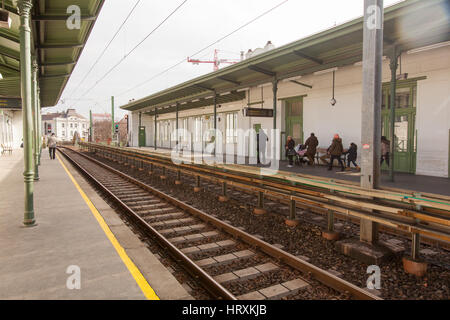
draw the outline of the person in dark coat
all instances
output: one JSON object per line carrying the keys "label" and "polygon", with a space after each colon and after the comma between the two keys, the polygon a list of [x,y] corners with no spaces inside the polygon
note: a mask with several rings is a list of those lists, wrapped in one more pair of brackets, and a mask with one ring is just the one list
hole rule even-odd
{"label": "person in dark coat", "polygon": [[292,138],[291,136],[288,136],[285,146],[286,152],[286,156],[289,160],[289,164],[288,166],[289,168],[293,167],[293,158],[296,154],[295,147],[295,142]]}
{"label": "person in dark coat", "polygon": [[331,145],[328,150],[328,152],[330,155],[330,162],[328,170],[332,170],[333,163],[335,159],[338,160],[339,163],[341,167],[341,171],[345,171],[344,165],[341,159],[341,157],[343,153],[343,147],[342,140],[339,136],[338,134],[335,134]]}
{"label": "person in dark coat", "polygon": [[314,133],[311,133],[310,137],[306,140],[305,145],[307,149],[307,151],[305,154],[309,161],[309,165],[313,165],[314,163],[314,157],[316,156],[317,148],[317,147],[319,143],[317,138]]}
{"label": "person in dark coat", "polygon": [[381,159],[380,166],[383,162],[385,160],[389,168],[390,164],[390,141],[384,136],[382,136],[381,139]]}
{"label": "person in dark coat", "polygon": [[350,163],[353,163],[357,170],[360,170],[360,168],[357,164],[356,162],[357,156],[357,146],[355,143],[351,143],[350,147],[349,147],[348,151],[347,151],[342,154],[347,155],[347,169],[350,170]]}

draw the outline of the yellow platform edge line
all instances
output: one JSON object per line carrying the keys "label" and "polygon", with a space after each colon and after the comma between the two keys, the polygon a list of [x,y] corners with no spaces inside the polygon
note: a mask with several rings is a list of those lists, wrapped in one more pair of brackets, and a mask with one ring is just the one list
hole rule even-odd
{"label": "yellow platform edge line", "polygon": [[120,244],[101,215],[74,178],[67,168],[58,155],[57,156],[60,163],[79,192],[83,199],[86,203],[102,229],[113,246],[136,282],[148,300],[160,300],[153,289],[149,284],[145,278],[137,267],[129,257],[124,248]]}

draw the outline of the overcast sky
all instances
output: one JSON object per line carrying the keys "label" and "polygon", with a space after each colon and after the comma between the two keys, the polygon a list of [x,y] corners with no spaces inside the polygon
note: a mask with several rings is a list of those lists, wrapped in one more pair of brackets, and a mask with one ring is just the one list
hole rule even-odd
{"label": "overcast sky", "polygon": [[[132,53],[111,73],[86,95],[87,91],[111,68],[177,7],[181,4],[184,0],[141,0],[134,12],[100,61],[83,83],[79,87],[80,83],[137,1],[133,0],[114,1],[108,0],[104,5],[80,59],[57,106],[44,109],[44,113],[74,107],[83,115],[88,116],[90,108],[96,113],[111,112],[110,97],[114,95],[116,103],[116,120],[125,114],[119,107],[125,104],[131,99],[138,99],[196,77],[213,71],[213,66],[209,64],[194,65],[186,62],[137,88],[133,88],[212,43],[285,0],[189,0],[137,49]],[[363,0],[347,0],[343,1],[329,0],[290,0],[273,11],[195,57],[208,60],[213,59],[214,49],[219,49],[219,59],[238,59],[240,51],[263,47],[269,39],[277,47],[361,16],[363,12]],[[395,0],[385,0],[384,5],[388,6],[401,1]]]}

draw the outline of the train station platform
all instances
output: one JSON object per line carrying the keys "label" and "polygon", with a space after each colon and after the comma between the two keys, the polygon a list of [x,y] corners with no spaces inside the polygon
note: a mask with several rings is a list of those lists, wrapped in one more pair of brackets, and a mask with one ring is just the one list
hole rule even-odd
{"label": "train station platform", "polygon": [[0,156],[0,241],[2,249],[0,253],[0,299],[68,299],[72,300],[91,299],[193,299],[170,273],[103,200],[60,155],[56,160],[49,160],[47,150],[43,151],[40,169],[40,180],[34,184],[35,188],[34,198],[37,226],[27,228],[22,225],[24,207],[23,150],[16,150],[10,155]]}
{"label": "train station platform", "polygon": [[[395,173],[395,177],[394,182],[390,182],[388,171],[383,171],[381,177],[381,185],[383,188],[398,189],[421,193],[428,193],[446,196],[450,196],[450,178],[417,175],[404,173]],[[335,167],[332,171],[328,171],[326,166],[320,165],[310,166],[306,164],[301,165],[295,165],[291,168],[288,167],[288,161],[283,160],[278,163],[278,172],[286,176],[297,174],[309,178],[313,178],[317,177],[323,179],[323,178],[336,181],[347,181],[354,184],[359,184],[360,178],[360,173],[353,168],[351,171],[340,172],[339,168]],[[154,147],[129,147],[132,149],[170,156],[172,151],[171,149],[162,148],[154,149]],[[241,169],[246,167],[253,172],[257,168],[265,167],[260,165],[240,165],[228,164],[225,155],[223,161],[224,165],[234,167]],[[197,160],[203,159],[201,153],[196,154],[192,153],[193,158]],[[234,163],[237,163],[236,156]]]}

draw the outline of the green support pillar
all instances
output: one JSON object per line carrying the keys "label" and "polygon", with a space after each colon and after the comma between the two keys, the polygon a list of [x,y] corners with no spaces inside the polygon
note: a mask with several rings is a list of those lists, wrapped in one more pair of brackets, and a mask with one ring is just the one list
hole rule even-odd
{"label": "green support pillar", "polygon": [[157,150],[157,109],[155,108],[154,126],[154,149]]}
{"label": "green support pillar", "polygon": [[24,161],[24,182],[25,186],[24,209],[24,217],[23,224],[26,226],[34,226],[36,223],[34,213],[34,190],[33,186],[34,180],[33,162],[32,143],[33,139],[32,134],[33,123],[32,114],[32,98],[31,43],[30,13],[32,6],[32,0],[18,0],[18,9],[20,17],[20,61],[21,83],[22,110],[23,116],[23,139]]}
{"label": "green support pillar", "polygon": [[179,136],[178,132],[179,126],[179,104],[177,101],[176,106],[176,150],[179,151]]}
{"label": "green support pillar", "polygon": [[37,89],[37,97],[36,95],[37,101],[38,121],[38,154],[39,152],[38,159],[38,164],[40,167],[41,163],[41,158],[43,141],[42,128],[42,122],[41,107],[40,92],[40,88],[38,84]]}
{"label": "green support pillar", "polygon": [[114,96],[112,96],[111,99],[111,119],[112,123],[111,130],[111,141],[112,145],[114,145],[113,141],[115,132],[114,113]]}
{"label": "green support pillar", "polygon": [[93,123],[92,110],[89,111],[90,119],[89,136],[89,142],[93,143],[92,142],[94,141],[93,136]]}
{"label": "green support pillar", "polygon": [[214,157],[216,156],[217,138],[217,102],[217,94],[215,90],[214,92],[214,96],[213,100],[214,104]]}
{"label": "green support pillar", "polygon": [[[273,83],[273,130],[277,130],[277,97],[278,85],[278,81],[275,76]],[[276,131],[274,131],[274,133],[273,137],[274,141],[272,141],[272,157],[275,162],[277,158],[276,155],[279,150],[277,152],[276,147],[276,141],[277,137],[275,135]]]}
{"label": "green support pillar", "polygon": [[39,180],[39,171],[38,167],[39,157],[39,142],[38,111],[38,106],[37,99],[38,101],[37,92],[37,79],[38,65],[36,61],[35,57],[33,57],[32,66],[32,96],[33,118],[33,138],[34,160],[34,180],[37,181]]}
{"label": "green support pillar", "polygon": [[396,75],[398,67],[398,62],[399,54],[396,47],[394,47],[391,54],[390,61],[391,76],[390,91],[390,133],[391,137],[390,150],[390,156],[389,175],[390,181],[394,182],[394,163],[395,141],[395,126],[396,94]]}

